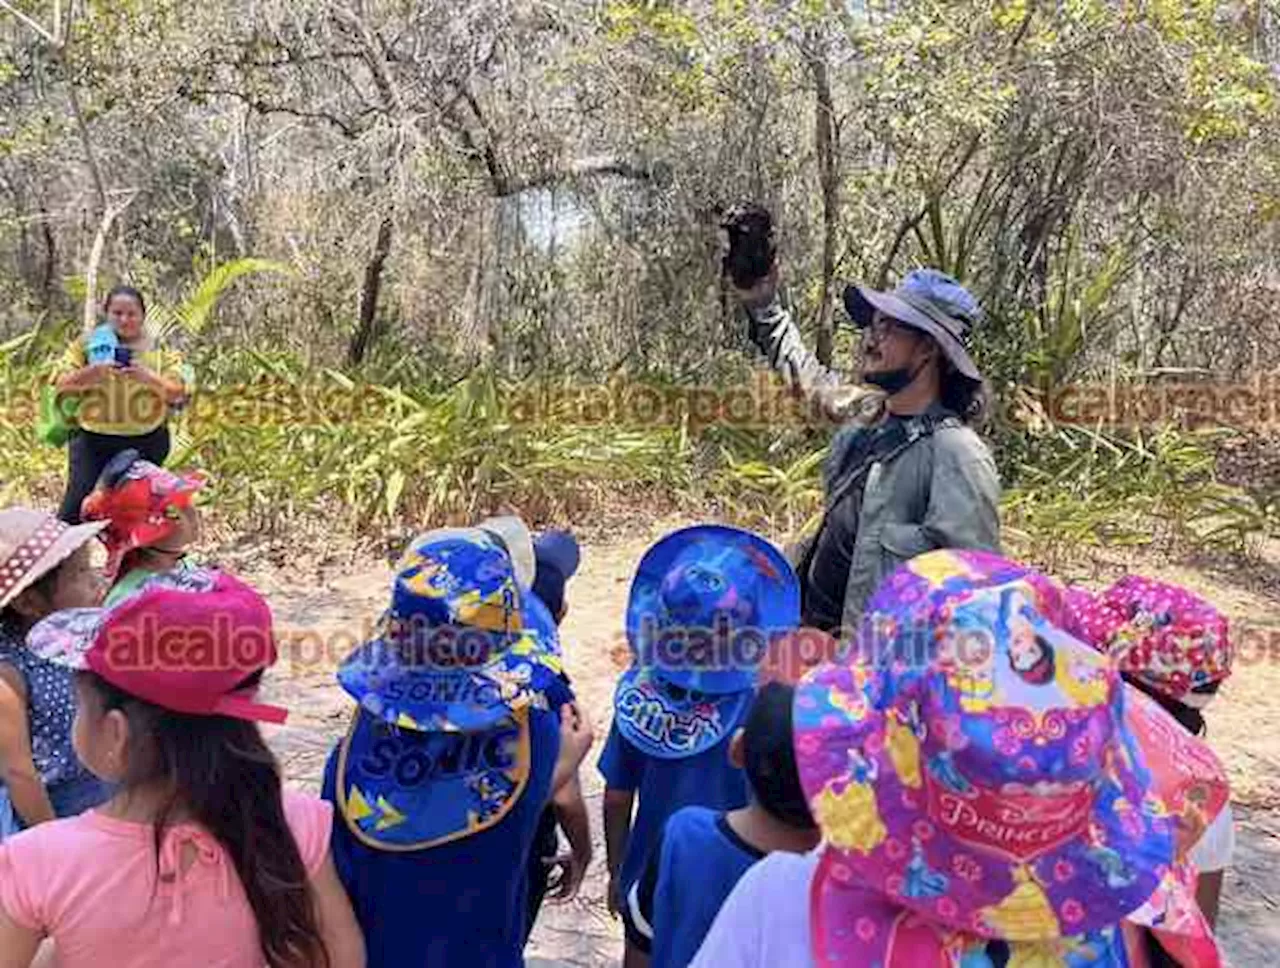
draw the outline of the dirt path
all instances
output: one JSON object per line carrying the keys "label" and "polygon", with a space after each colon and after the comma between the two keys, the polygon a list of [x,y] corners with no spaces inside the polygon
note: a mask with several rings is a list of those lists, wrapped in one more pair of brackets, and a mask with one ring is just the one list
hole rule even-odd
{"label": "dirt path", "polygon": [[[1280,946],[1280,699],[1280,607],[1262,593],[1182,568],[1147,568],[1150,574],[1183,582],[1207,595],[1238,623],[1275,631],[1267,642],[1275,646],[1244,661],[1209,713],[1212,743],[1230,770],[1237,813],[1238,853],[1225,885],[1221,933],[1228,956],[1236,967],[1259,965]],[[594,765],[608,727],[613,687],[622,662],[622,622],[630,574],[648,544],[674,523],[667,521],[633,525],[625,536],[586,541],[581,572],[569,587],[570,610],[562,629],[566,655],[578,695],[599,739],[581,776],[595,828],[596,860],[579,897],[566,906],[544,908],[528,951],[531,966],[579,966],[593,968],[621,963],[621,927],[610,919],[605,907],[604,852],[599,824],[602,784]],[[284,631],[307,631],[274,672],[269,690],[292,709],[290,724],[270,734],[292,784],[311,789],[319,788],[326,753],[345,727],[352,705],[334,682],[333,669],[385,604],[391,569],[376,561],[339,569],[323,568],[305,590],[298,587],[297,568],[241,569],[268,596]]]}

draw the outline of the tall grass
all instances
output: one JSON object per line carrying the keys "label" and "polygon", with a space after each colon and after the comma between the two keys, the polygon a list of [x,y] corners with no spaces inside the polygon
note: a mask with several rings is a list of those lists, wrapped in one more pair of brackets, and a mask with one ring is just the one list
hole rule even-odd
{"label": "tall grass", "polygon": [[[206,372],[200,396],[178,423],[172,466],[199,467],[210,473],[209,510],[230,529],[276,536],[305,521],[323,521],[328,529],[358,536],[471,517],[506,504],[537,518],[583,519],[609,507],[709,510],[792,534],[813,524],[821,507],[820,465],[825,453],[825,433],[792,426],[758,427],[695,423],[689,403],[664,384],[650,388],[672,400],[664,420],[643,419],[624,408],[588,414],[567,385],[521,386],[481,371],[449,388],[428,389],[355,380],[337,371],[308,372],[291,356],[232,352],[221,357],[225,375]],[[1267,531],[1269,510],[1244,491],[1215,481],[1216,433],[1186,433],[1167,427],[1151,434],[1113,434],[1062,425],[1027,433],[1005,491],[1005,530],[1049,555],[1084,544],[1209,547],[1247,554]],[[18,361],[26,344],[21,339],[0,347],[0,378],[10,391],[8,411],[0,423],[0,450],[5,456],[0,501],[53,502],[62,484],[63,452],[36,444],[31,424],[34,388],[45,373],[43,364]]]}
{"label": "tall grass", "polygon": [[[432,381],[401,360],[356,374],[310,368],[300,355],[285,349],[218,346],[196,356],[200,393],[174,423],[173,467],[200,467],[213,478],[207,497],[212,516],[231,531],[280,536],[305,523],[352,535],[372,535],[465,518],[508,504],[533,518],[585,520],[611,506],[638,512],[666,507],[720,515],[791,534],[813,526],[821,510],[820,469],[829,432],[799,422],[781,389],[765,379],[744,387],[757,419],[726,418],[707,402],[706,390],[649,378],[582,389],[562,380],[516,383],[483,369],[452,385]],[[1250,553],[1275,519],[1274,500],[1217,482],[1213,465],[1221,432],[1191,433],[1168,427],[1124,434],[1048,423],[1043,412],[1002,425],[995,446],[1005,472],[1005,530],[1049,557],[1082,544],[1184,546]],[[32,331],[0,346],[0,505],[21,501],[53,506],[62,487],[65,454],[37,443],[33,431],[37,393],[73,324],[58,330]],[[238,278],[282,268],[272,263],[245,260],[215,269],[181,304],[157,310],[167,330],[205,331],[219,295]]]}

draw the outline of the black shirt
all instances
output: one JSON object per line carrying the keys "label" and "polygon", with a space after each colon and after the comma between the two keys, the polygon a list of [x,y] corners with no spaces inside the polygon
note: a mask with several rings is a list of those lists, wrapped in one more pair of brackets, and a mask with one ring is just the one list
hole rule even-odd
{"label": "black shirt", "polygon": [[806,571],[801,577],[804,590],[802,623],[833,634],[842,624],[845,599],[869,466],[906,440],[905,431],[909,418],[891,414],[883,423],[858,433],[851,442],[834,479],[833,490],[839,491],[854,473],[858,477],[828,511],[813,546]]}

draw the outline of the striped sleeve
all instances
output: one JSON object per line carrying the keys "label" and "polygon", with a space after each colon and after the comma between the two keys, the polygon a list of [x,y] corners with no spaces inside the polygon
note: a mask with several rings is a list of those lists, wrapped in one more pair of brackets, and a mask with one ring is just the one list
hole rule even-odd
{"label": "striped sleeve", "polygon": [[806,346],[792,314],[776,295],[768,304],[743,309],[750,323],[749,332],[751,340],[765,356],[770,366],[786,384],[832,421],[871,424],[880,414],[884,398],[881,392],[846,382],[839,374],[823,365]]}

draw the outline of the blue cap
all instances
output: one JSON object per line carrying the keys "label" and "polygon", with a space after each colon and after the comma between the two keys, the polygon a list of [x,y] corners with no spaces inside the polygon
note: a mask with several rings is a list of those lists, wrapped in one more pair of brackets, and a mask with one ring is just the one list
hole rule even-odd
{"label": "blue cap", "polygon": [[554,615],[559,615],[563,607],[565,587],[568,581],[576,572],[580,563],[580,551],[578,542],[570,532],[562,530],[551,530],[534,539],[534,550],[536,566],[533,591]]}

